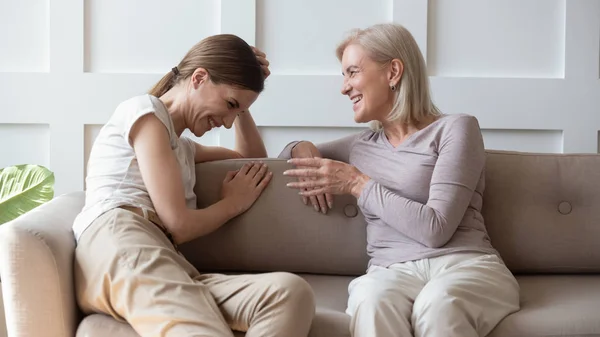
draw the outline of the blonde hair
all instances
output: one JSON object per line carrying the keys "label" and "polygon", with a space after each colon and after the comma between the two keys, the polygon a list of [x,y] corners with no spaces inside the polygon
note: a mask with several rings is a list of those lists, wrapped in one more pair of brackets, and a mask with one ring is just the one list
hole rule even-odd
{"label": "blonde hair", "polygon": [[[399,121],[404,124],[417,125],[427,117],[441,115],[441,113],[431,100],[428,75],[424,58],[412,34],[400,24],[386,23],[371,26],[365,29],[358,29],[351,31],[348,37],[339,44],[336,50],[337,57],[341,62],[344,51],[347,47],[354,44],[359,45],[366,50],[372,60],[383,65],[397,59],[403,63],[404,70],[399,83],[395,84],[396,88],[394,104],[388,116],[388,122]],[[378,130],[383,127],[380,121],[371,122],[371,129]]]}
{"label": "blonde hair", "polygon": [[259,93],[264,89],[264,76],[260,65],[252,49],[244,40],[237,36],[229,34],[221,34],[205,38],[192,47],[178,65],[160,79],[149,92],[153,96],[160,97],[173,87],[176,83],[191,76],[197,68],[203,68],[209,73],[211,81],[216,84],[222,83],[243,89],[247,89]]}

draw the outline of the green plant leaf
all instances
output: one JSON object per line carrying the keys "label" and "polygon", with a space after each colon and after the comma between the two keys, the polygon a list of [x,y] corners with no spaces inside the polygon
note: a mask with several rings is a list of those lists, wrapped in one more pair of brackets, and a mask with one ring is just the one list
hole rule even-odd
{"label": "green plant leaf", "polygon": [[0,170],[0,224],[6,223],[52,199],[54,195],[54,184],[55,178],[53,172],[42,166],[34,165],[18,165],[4,168]]}

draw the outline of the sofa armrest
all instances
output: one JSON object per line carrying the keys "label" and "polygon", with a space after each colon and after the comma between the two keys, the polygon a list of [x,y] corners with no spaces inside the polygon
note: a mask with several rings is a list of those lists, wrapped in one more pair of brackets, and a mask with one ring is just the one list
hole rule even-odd
{"label": "sofa armrest", "polygon": [[12,337],[25,337],[38,336],[57,337],[74,336],[78,318],[78,309],[75,301],[73,281],[73,261],[75,241],[71,227],[76,216],[83,206],[84,192],[77,192],[60,196],[12,221],[0,226],[0,278],[2,286],[8,335]]}

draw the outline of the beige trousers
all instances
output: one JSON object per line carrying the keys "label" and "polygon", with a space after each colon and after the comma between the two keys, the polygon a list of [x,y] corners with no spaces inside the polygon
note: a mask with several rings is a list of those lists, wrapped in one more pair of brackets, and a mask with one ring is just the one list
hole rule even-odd
{"label": "beige trousers", "polygon": [[371,267],[366,274],[352,281],[349,286],[349,296],[347,312],[351,317],[351,331],[353,337],[422,337],[483,337],[490,333],[503,318],[519,309],[519,285],[512,274],[497,256],[474,253],[460,253],[393,265],[388,268],[376,266]]}
{"label": "beige trousers", "polygon": [[246,337],[307,337],[315,310],[313,291],[308,284],[298,276],[288,273],[273,273],[231,276],[219,274],[200,274],[174,247],[157,226],[137,214],[121,209],[114,209],[102,215],[84,232],[77,245],[75,257],[75,274],[76,296],[79,306],[86,314],[97,313],[108,314],[120,321],[126,321],[143,337],[184,337],[188,336],[233,337],[232,330],[247,331]]}

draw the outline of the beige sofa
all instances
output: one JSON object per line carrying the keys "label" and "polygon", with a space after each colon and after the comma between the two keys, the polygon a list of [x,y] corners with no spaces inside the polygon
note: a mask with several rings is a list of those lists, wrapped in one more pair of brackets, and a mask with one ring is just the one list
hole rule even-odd
{"label": "beige sofa", "polygon": [[[486,190],[484,198],[484,215],[492,241],[521,284],[521,310],[502,321],[491,336],[600,336],[600,205],[600,155],[545,155],[488,151]],[[288,271],[300,274],[313,286],[318,306],[310,337],[348,336],[349,317],[344,314],[349,280],[365,272],[367,261],[365,250],[365,223],[352,197],[338,197],[330,214],[322,215],[303,205],[295,191],[284,187],[288,178],[280,175],[288,166],[284,160],[267,160],[275,174],[274,180],[252,209],[213,234],[183,246],[184,253],[200,270],[230,272]],[[9,337],[109,336],[114,337],[137,336],[129,326],[102,315],[94,315],[83,318],[76,308],[73,295],[72,266],[74,243],[70,225],[83,203],[83,192],[61,196],[0,229],[0,270]],[[203,207],[215,201],[225,172],[240,166],[244,160],[208,163],[197,166],[199,207]]]}

